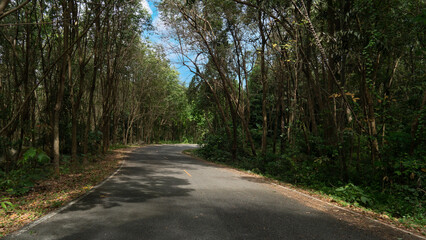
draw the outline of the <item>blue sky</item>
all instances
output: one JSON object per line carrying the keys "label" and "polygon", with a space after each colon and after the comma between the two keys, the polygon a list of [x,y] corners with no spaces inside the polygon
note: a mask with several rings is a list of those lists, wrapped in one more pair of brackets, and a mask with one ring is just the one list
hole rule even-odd
{"label": "blue sky", "polygon": [[[162,31],[162,34],[168,34],[164,27],[160,18],[159,13],[155,5],[158,0],[141,0],[142,4],[151,15],[152,23],[156,29]],[[168,57],[171,63],[179,73],[180,81],[188,85],[193,75],[187,68],[181,64],[175,54],[169,52]],[[162,45],[167,49],[170,44],[173,44],[173,41],[162,38],[158,32],[157,32],[147,34],[146,35],[152,43]]]}

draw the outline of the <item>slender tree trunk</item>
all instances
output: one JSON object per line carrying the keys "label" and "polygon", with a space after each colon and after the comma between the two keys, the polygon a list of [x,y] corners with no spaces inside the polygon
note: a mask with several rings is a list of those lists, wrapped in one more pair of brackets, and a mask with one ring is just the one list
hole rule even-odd
{"label": "slender tree trunk", "polygon": [[[311,71],[309,67],[309,64],[303,64],[303,71],[306,78],[306,81],[308,85],[307,94],[306,92],[307,98],[307,102],[309,115],[311,130],[314,135],[317,135],[318,130],[317,129],[317,124],[315,114],[314,100],[313,102],[314,97],[312,93],[315,90],[313,86],[314,85],[312,79]],[[310,47],[309,42],[305,44],[305,55],[304,61],[308,62],[309,60],[310,62],[311,54],[310,56],[311,51]]]}
{"label": "slender tree trunk", "polygon": [[260,7],[262,1],[258,0],[257,3],[259,7],[258,12],[258,26],[261,38],[260,61],[261,74],[262,92],[262,136],[261,149],[262,155],[265,155],[267,150],[267,138],[268,129],[267,106],[268,83],[267,72],[265,64],[265,56],[266,38],[264,29],[263,18],[263,13]]}
{"label": "slender tree trunk", "polygon": [[285,125],[285,120],[284,111],[285,107],[284,105],[284,101],[282,101],[280,111],[280,123],[281,137],[280,152],[282,155],[285,151],[285,149],[286,139],[282,136],[285,136],[286,132]]}
{"label": "slender tree trunk", "polygon": [[362,88],[363,100],[364,108],[366,113],[368,129],[370,139],[369,139],[371,151],[371,157],[372,165],[374,165],[374,163],[378,156],[379,150],[379,146],[377,138],[377,132],[375,115],[374,106],[374,101],[366,82],[365,73],[365,68],[364,71],[362,79]]}
{"label": "slender tree trunk", "polygon": [[274,155],[276,153],[277,139],[278,134],[279,116],[280,103],[280,99],[278,96],[278,99],[276,103],[276,111],[274,121],[274,126],[273,143],[273,151]]}
{"label": "slender tree trunk", "polygon": [[[59,127],[59,123],[60,113],[62,106],[62,102],[64,94],[64,88],[65,84],[67,67],[68,63],[68,58],[71,53],[70,51],[63,56],[62,64],[60,74],[60,80],[58,84],[58,88],[57,92],[56,103],[54,108],[53,119],[53,154],[54,172],[58,177],[60,173],[59,171],[60,159],[60,144]],[[68,49],[69,45],[69,24],[70,14],[67,1],[63,0],[62,4],[64,11],[63,15],[64,23],[63,49]]]}
{"label": "slender tree trunk", "polygon": [[[71,144],[71,160],[73,167],[77,167],[77,150],[78,146],[77,141],[77,130],[78,118],[79,100],[81,97],[80,92],[75,99],[74,92],[74,83],[72,77],[72,73],[71,54],[69,54],[67,58],[68,64],[68,80],[70,84],[71,114],[71,121],[72,125],[71,128],[71,139],[72,137]],[[72,29],[70,29],[71,33],[70,41],[71,41],[75,38],[76,30],[78,33],[78,28],[76,28],[77,16],[75,10],[75,4],[73,0],[68,0],[70,10],[69,11],[73,14],[69,16],[73,18],[69,20],[71,23]],[[80,82],[79,87],[79,93],[82,89],[81,83],[82,79],[80,77],[79,82]],[[80,41],[78,41],[77,46],[78,50],[80,50]],[[80,73],[81,75],[81,68]]]}
{"label": "slender tree trunk", "polygon": [[91,128],[91,121],[92,111],[94,116],[94,105],[93,103],[94,101],[94,92],[96,88],[97,75],[98,71],[99,53],[99,42],[100,24],[100,20],[98,17],[95,21],[96,30],[95,31],[94,37],[95,37],[94,41],[94,45],[93,49],[94,53],[93,58],[93,71],[92,80],[89,92],[89,102],[87,108],[87,114],[86,125],[84,133],[83,152],[85,156],[83,162],[84,160],[83,165],[87,165],[88,143],[88,138],[89,132]]}
{"label": "slender tree trunk", "polygon": [[[28,25],[26,26],[25,27],[25,60],[22,79],[22,83],[24,88],[25,97],[29,94],[29,86],[30,64],[30,53],[32,45],[31,42],[31,30],[29,25]],[[15,161],[17,161],[19,157],[22,150],[22,147],[24,143],[25,136],[25,132],[28,128],[29,124],[30,111],[29,113],[30,108],[30,104],[25,104],[22,114],[21,120],[20,137],[21,140],[18,147],[17,152],[15,159]],[[28,22],[30,18],[29,14],[30,14],[28,9],[26,12],[25,10],[25,18]]]}

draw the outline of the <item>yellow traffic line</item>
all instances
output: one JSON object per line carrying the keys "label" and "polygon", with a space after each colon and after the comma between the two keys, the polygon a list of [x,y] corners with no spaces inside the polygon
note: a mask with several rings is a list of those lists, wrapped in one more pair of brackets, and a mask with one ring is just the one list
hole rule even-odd
{"label": "yellow traffic line", "polygon": [[188,176],[192,177],[185,169],[184,171]]}

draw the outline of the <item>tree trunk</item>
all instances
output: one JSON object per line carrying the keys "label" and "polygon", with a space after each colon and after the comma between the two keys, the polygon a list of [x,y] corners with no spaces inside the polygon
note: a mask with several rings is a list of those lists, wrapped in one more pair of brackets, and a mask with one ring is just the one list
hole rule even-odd
{"label": "tree trunk", "polygon": [[95,21],[95,32],[94,36],[93,57],[93,72],[91,86],[89,92],[89,102],[87,108],[87,116],[85,130],[84,132],[83,149],[84,156],[83,161],[83,165],[87,165],[88,143],[88,138],[89,132],[91,128],[91,121],[92,111],[94,115],[95,113],[91,110],[94,109],[93,99],[94,97],[94,92],[96,88],[96,84],[98,68],[99,54],[99,44],[100,22],[100,18],[98,17]]}
{"label": "tree trunk", "polygon": [[266,39],[264,30],[263,17],[263,13],[260,6],[262,1],[258,0],[257,3],[259,7],[258,12],[258,26],[261,38],[260,62],[261,73],[262,93],[262,132],[261,149],[262,155],[265,155],[267,150],[267,137],[268,130],[267,107],[267,103],[268,85],[267,72],[265,64],[265,55]]}
{"label": "tree trunk", "polygon": [[[62,106],[62,102],[64,94],[64,88],[65,84],[67,67],[68,63],[68,58],[71,53],[70,51],[63,56],[62,64],[60,73],[60,80],[58,84],[58,88],[57,92],[56,103],[54,108],[53,119],[52,126],[53,124],[53,157],[54,169],[55,175],[59,176],[60,172],[60,145],[59,126],[59,122],[60,114]],[[67,1],[63,0],[62,2],[63,10],[64,28],[63,45],[63,49],[67,50],[69,46],[69,24],[70,14]]]}

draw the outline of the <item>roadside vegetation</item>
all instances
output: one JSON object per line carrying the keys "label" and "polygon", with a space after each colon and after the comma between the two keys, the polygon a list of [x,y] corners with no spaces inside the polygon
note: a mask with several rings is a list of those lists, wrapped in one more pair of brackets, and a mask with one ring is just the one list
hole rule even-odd
{"label": "roadside vegetation", "polygon": [[20,176],[24,180],[14,180],[17,185],[12,186],[8,186],[10,191],[2,196],[0,200],[1,207],[0,212],[0,238],[24,226],[48,213],[61,207],[86,193],[114,172],[132,149],[115,148],[120,150],[111,151],[107,155],[95,156],[88,161],[84,168],[74,169],[69,162],[62,164],[60,178],[52,175],[53,169],[45,170],[43,176],[35,172],[41,172],[41,169]]}
{"label": "roadside vegetation", "polygon": [[426,124],[425,37],[425,3],[420,1],[378,1],[362,0],[340,1],[284,1],[240,0],[185,1],[164,0],[160,5],[164,20],[181,46],[177,51],[184,57],[186,66],[195,74],[188,88],[188,96],[194,107],[193,114],[205,131],[197,154],[206,159],[248,170],[282,181],[317,190],[353,205],[368,208],[380,213],[385,213],[408,225],[424,227],[426,223],[424,210],[426,202],[424,180],[426,173]]}

